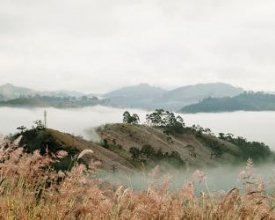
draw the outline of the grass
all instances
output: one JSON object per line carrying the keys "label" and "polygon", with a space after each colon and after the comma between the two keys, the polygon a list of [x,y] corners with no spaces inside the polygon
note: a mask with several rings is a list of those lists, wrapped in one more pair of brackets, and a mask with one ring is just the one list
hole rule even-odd
{"label": "grass", "polygon": [[[41,156],[38,151],[28,154],[24,152],[22,148],[10,144],[9,148],[0,150],[0,219],[117,219],[186,219],[229,219],[274,219],[275,197],[268,195],[266,189],[274,187],[274,183],[264,184],[262,180],[255,178],[253,174],[253,160],[248,160],[247,165],[238,177],[243,184],[243,189],[232,187],[231,191],[220,193],[211,192],[208,188],[206,175],[200,171],[195,171],[191,179],[186,179],[182,186],[174,190],[169,189],[172,179],[161,180],[159,167],[154,168],[147,177],[151,181],[146,189],[139,191],[118,183],[112,183],[96,177],[98,166],[98,161],[91,161],[88,167],[78,163],[68,172],[54,171],[48,165],[59,158],[62,154],[56,155],[48,154]],[[205,185],[205,190],[199,194],[195,194],[195,181]]]}

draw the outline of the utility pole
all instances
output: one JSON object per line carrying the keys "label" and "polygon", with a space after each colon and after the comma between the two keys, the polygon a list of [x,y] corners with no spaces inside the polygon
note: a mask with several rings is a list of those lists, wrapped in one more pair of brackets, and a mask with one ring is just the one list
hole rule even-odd
{"label": "utility pole", "polygon": [[47,126],[47,113],[45,109],[44,111],[44,126],[45,130]]}

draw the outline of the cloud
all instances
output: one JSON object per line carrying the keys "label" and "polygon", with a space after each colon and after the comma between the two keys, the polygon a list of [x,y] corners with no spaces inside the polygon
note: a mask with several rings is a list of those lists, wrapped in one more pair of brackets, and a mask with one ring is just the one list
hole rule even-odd
{"label": "cloud", "polygon": [[40,1],[28,0],[23,3],[19,1],[10,1],[2,3],[0,21],[1,28],[0,33],[0,70],[4,77],[0,79],[0,83],[10,82],[38,89],[54,89],[65,88],[90,92],[106,92],[121,86],[143,82],[148,82],[154,85],[169,88],[198,82],[223,81],[240,85],[247,85],[252,88],[257,88],[257,79],[262,82],[264,87],[274,88],[274,84],[265,84],[266,79],[275,81],[271,71],[274,67],[275,48],[274,37],[275,18],[274,16],[275,2],[268,0],[259,1],[253,0],[236,1],[238,0],[182,1],[177,0],[169,1],[158,0],[146,1],[129,1],[123,0],[115,1],[86,0],[74,1],[70,0],[48,1],[44,0]]}

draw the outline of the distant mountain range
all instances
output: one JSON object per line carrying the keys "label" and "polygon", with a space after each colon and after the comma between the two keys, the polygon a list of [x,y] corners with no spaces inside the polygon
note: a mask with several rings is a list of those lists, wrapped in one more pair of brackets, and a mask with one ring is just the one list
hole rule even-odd
{"label": "distant mountain range", "polygon": [[17,107],[44,107],[67,108],[76,108],[88,106],[101,105],[106,105],[109,101],[101,99],[91,94],[85,94],[80,92],[74,91],[65,90],[51,91],[38,91],[27,88],[14,86],[14,85],[8,83],[0,86],[0,106]]}
{"label": "distant mountain range", "polygon": [[160,108],[172,111],[178,111],[194,113],[195,112],[215,112],[224,111],[247,110],[257,111],[262,110],[275,110],[275,99],[275,95],[259,93],[245,92],[242,88],[238,88],[228,84],[222,83],[205,83],[207,84],[188,85],[171,90],[167,90],[147,84],[141,84],[134,86],[129,86],[121,88],[105,94],[99,98],[92,94],[87,94],[75,91],[64,90],[52,91],[38,91],[27,88],[19,87],[9,84],[0,85],[0,106],[25,107],[48,107],[48,106],[61,108],[72,107],[80,107],[96,105],[103,105],[115,107],[130,108],[138,108],[148,110],[152,110]]}
{"label": "distant mountain range", "polygon": [[44,96],[63,97],[75,97],[88,96],[85,94],[80,92],[67,90],[47,91],[38,91],[23,87],[19,87],[9,83],[5,84],[0,86],[0,99],[1,101],[5,101],[13,99],[18,98],[21,96],[25,96],[38,95]]}
{"label": "distant mountain range", "polygon": [[202,100],[207,97],[214,97],[212,98],[220,97],[235,96],[244,92],[244,90],[224,83],[209,83],[207,84],[201,84],[185,86],[172,90],[168,91],[157,87],[153,87],[147,84],[142,84],[135,86],[131,86],[122,88],[111,92],[104,95],[105,98],[109,99],[111,104],[115,106],[124,107],[140,108],[144,109],[151,110],[158,108],[163,108],[168,110],[172,110],[176,111],[180,109],[185,106],[196,103]]}
{"label": "distant mountain range", "polygon": [[206,112],[219,112],[242,111],[275,111],[275,95],[263,93],[264,92],[245,92],[237,96],[232,97],[214,98],[207,98],[203,100],[198,103],[187,106],[181,109],[181,112],[191,113]]}

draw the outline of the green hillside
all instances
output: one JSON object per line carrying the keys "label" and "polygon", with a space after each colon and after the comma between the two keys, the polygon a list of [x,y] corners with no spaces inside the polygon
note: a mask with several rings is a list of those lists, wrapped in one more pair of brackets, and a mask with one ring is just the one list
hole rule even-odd
{"label": "green hillside", "polygon": [[270,94],[266,94],[261,92],[253,93],[255,92],[246,92],[234,97],[216,98],[212,98],[210,97],[203,100],[196,104],[194,104],[184,107],[179,111],[187,113],[210,112],[219,112],[242,111],[275,111],[275,95]]}

